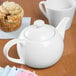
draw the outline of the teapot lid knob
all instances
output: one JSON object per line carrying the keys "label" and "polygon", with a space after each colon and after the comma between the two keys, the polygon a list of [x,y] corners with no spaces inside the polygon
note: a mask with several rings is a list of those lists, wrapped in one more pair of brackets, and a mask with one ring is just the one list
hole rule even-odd
{"label": "teapot lid knob", "polygon": [[40,27],[44,25],[45,24],[43,20],[37,20],[34,22],[34,26],[35,25],[38,27]]}

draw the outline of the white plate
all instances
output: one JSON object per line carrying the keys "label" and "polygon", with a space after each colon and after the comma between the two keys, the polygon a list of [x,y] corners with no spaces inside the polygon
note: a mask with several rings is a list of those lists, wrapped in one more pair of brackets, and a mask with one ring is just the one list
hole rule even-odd
{"label": "white plate", "polygon": [[4,31],[0,30],[0,39],[9,39],[18,38],[19,35],[24,28],[30,25],[31,19],[31,17],[23,17],[22,21],[22,25],[21,26],[18,30],[11,32],[2,32]]}

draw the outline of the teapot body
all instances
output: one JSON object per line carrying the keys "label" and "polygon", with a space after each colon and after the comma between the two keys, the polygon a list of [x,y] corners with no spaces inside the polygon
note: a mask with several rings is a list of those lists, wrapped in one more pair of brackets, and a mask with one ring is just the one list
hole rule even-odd
{"label": "teapot body", "polygon": [[[28,27],[23,30],[20,35],[18,39],[14,39],[10,41],[5,45],[4,50],[4,54],[8,60],[12,61],[13,62],[21,64],[25,64],[31,67],[36,68],[45,68],[51,66],[57,62],[61,57],[63,53],[64,45],[64,41],[65,29],[67,25],[68,21],[69,23],[69,18],[65,17],[65,19],[64,17],[55,29],[53,26],[43,23],[45,22],[41,20],[38,20],[33,23],[35,24],[33,25]],[[9,54],[8,56],[9,50],[13,45],[17,44],[17,52],[20,58],[21,59],[17,59],[10,57]]]}
{"label": "teapot body", "polygon": [[20,58],[21,60],[22,58],[23,63],[31,67],[38,68],[43,68],[48,67],[54,64],[61,58],[63,51],[64,46],[63,43],[64,45],[62,37],[61,36],[60,37],[58,33],[54,36],[55,37],[48,40],[39,42],[35,42],[28,40],[24,40],[18,43],[17,44],[17,48],[18,54]]}

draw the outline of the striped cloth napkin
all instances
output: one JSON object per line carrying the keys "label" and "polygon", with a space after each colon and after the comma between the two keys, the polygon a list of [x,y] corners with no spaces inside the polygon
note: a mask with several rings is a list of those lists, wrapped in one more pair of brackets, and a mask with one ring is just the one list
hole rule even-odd
{"label": "striped cloth napkin", "polygon": [[38,75],[34,73],[36,72],[31,72],[31,71],[18,68],[14,66],[14,67],[7,66],[4,68],[0,67],[0,76],[36,76]]}

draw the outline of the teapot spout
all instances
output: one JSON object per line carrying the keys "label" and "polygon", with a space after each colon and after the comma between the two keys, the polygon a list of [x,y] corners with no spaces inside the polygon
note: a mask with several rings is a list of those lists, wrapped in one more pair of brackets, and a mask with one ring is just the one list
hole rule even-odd
{"label": "teapot spout", "polygon": [[63,39],[64,39],[65,32],[66,30],[66,26],[67,26],[70,19],[69,17],[64,17],[58,25],[57,24],[56,30],[59,32]]}

